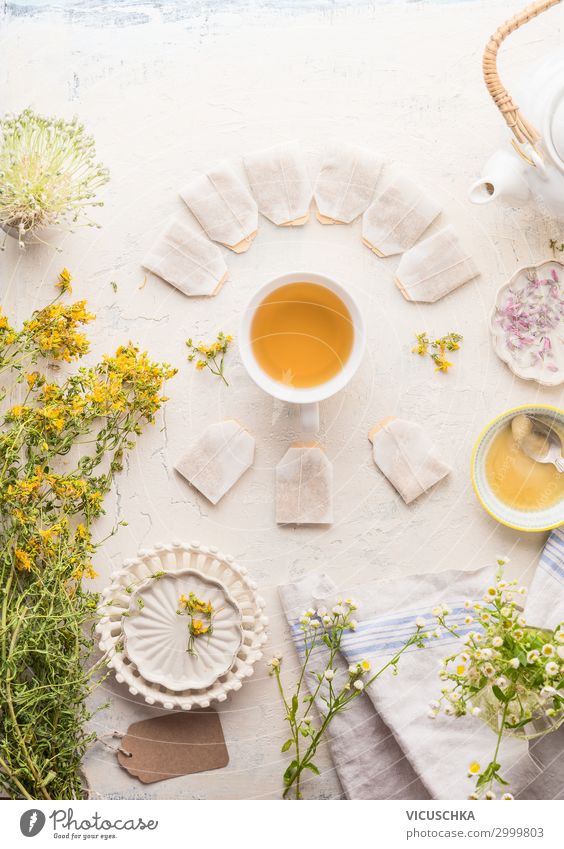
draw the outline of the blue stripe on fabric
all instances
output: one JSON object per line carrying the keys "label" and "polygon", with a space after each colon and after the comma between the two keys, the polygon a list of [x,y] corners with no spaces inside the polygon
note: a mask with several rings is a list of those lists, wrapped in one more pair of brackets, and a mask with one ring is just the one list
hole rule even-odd
{"label": "blue stripe on fabric", "polygon": [[539,566],[548,572],[560,582],[564,582],[564,531],[561,529],[557,529],[550,534],[541,557]]}

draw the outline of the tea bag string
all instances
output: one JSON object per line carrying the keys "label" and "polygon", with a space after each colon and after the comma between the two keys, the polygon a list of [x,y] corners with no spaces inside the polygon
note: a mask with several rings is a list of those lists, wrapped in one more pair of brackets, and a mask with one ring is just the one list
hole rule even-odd
{"label": "tea bag string", "polygon": [[109,745],[111,744],[105,741],[108,739],[117,739],[121,740],[125,736],[124,733],[115,730],[112,732],[97,736],[97,741],[101,743],[105,748],[113,753],[120,753],[129,758],[133,757],[132,753],[124,749],[121,745],[115,746]]}
{"label": "tea bag string", "polygon": [[[206,176],[228,210],[236,221],[240,229],[240,234],[243,238],[246,235],[243,221],[229,202],[210,174],[207,174]],[[227,222],[219,222],[222,224]]]}
{"label": "tea bag string", "polygon": [[214,462],[224,450],[229,449],[230,444],[246,429],[240,424],[238,430],[230,436],[219,446],[202,466],[194,476],[194,480],[206,470],[210,464]]}
{"label": "tea bag string", "polygon": [[279,164],[287,207],[287,212],[288,220],[291,220],[295,213],[295,206],[292,200],[289,189],[289,179],[284,166],[284,161],[281,155],[279,159]]}
{"label": "tea bag string", "polygon": [[198,261],[195,257],[185,253],[178,245],[163,237],[163,242],[174,251],[185,259],[187,259],[200,269],[208,273],[219,283],[219,278],[212,272],[208,264],[204,264]]}
{"label": "tea bag string", "polygon": [[472,260],[472,257],[469,255],[462,258],[456,262],[431,274],[421,278],[412,283],[409,284],[409,288],[411,289],[424,283],[440,275],[450,271],[454,269],[458,266]]}
{"label": "tea bag string", "polygon": [[342,215],[345,202],[350,190],[356,171],[358,167],[358,156],[355,156],[354,162],[349,174],[347,182],[344,188],[338,201],[338,204],[335,211],[335,215]]}
{"label": "tea bag string", "polygon": [[411,214],[421,203],[421,196],[416,201],[396,222],[393,226],[381,239],[382,242],[386,241],[397,229]]}

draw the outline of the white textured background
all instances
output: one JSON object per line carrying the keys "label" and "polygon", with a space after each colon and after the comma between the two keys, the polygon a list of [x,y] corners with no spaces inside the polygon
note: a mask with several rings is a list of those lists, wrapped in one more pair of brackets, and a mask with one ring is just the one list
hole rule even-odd
{"label": "white textured background", "polygon": [[[360,2],[225,2],[113,3],[5,4],[1,32],[1,111],[31,106],[47,113],[78,114],[96,136],[99,156],[112,170],[99,230],[85,229],[57,240],[61,253],[39,246],[20,254],[11,240],[0,258],[2,302],[20,320],[52,297],[58,270],[67,264],[75,278],[73,298],[86,297],[97,316],[90,359],[130,338],[180,369],[168,388],[170,399],[158,423],[143,436],[107,505],[109,517],[130,522],[98,555],[99,584],[139,547],[178,538],[193,539],[221,547],[246,565],[267,599],[272,631],[267,652],[283,650],[288,670],[296,661],[283,626],[275,587],[320,566],[346,587],[359,579],[398,578],[398,604],[402,603],[402,575],[450,567],[477,568],[502,551],[511,555],[514,574],[530,577],[545,535],[524,535],[496,525],[476,503],[468,473],[472,443],[486,422],[508,407],[527,402],[559,403],[562,393],[515,379],[491,351],[487,326],[496,290],[518,266],[547,258],[549,237],[564,237],[564,229],[534,212],[470,206],[465,190],[503,134],[502,123],[482,86],[480,64],[486,38],[521,2],[394,3]],[[338,137],[374,147],[416,177],[438,198],[481,268],[482,276],[434,305],[407,304],[391,281],[398,260],[380,261],[360,243],[360,222],[348,227],[323,227],[314,220],[301,229],[278,229],[262,218],[256,243],[245,256],[227,255],[231,278],[216,298],[191,300],[151,275],[144,286],[140,259],[172,212],[189,216],[176,191],[193,174],[226,157],[236,163],[246,150],[293,138],[302,140],[314,176],[326,143]],[[184,339],[236,331],[237,315],[255,287],[276,274],[296,268],[324,271],[349,285],[366,313],[370,341],[363,365],[347,391],[323,404],[321,440],[335,469],[335,522],[331,528],[279,528],[274,521],[274,468],[296,432],[288,409],[262,394],[247,377],[234,350],[228,361],[229,389],[185,362]],[[227,769],[144,787],[120,769],[111,754],[98,747],[89,756],[87,770],[95,796],[137,798],[278,798],[285,759],[278,747],[287,736],[273,683],[260,664],[254,677],[220,711],[232,762]],[[366,431],[389,413],[417,419],[432,431],[453,465],[452,476],[408,509],[373,465]],[[236,416],[257,439],[256,465],[215,508],[174,473],[172,463],[207,422]],[[501,70],[510,88],[538,53],[558,44],[562,11],[557,8],[512,37],[503,50]],[[437,335],[456,329],[466,337],[449,375],[435,374],[430,363],[409,353],[415,332],[425,329]],[[125,730],[129,722],[152,714],[111,681],[102,695],[112,706],[97,718],[99,731]],[[329,757],[318,758],[324,776],[312,782],[307,793],[320,799],[341,794]]]}

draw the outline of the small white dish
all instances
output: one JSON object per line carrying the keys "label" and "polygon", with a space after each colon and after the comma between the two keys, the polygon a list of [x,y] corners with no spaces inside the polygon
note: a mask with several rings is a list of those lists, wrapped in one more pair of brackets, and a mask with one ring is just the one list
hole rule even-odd
{"label": "small white dish", "polygon": [[[168,572],[160,577],[146,579],[132,591],[128,614],[124,619],[123,627],[126,651],[145,679],[175,692],[209,687],[232,667],[242,642],[241,611],[222,583],[191,569],[182,569],[176,572]],[[203,635],[194,640],[194,653],[188,652],[189,616],[178,614],[180,596],[191,593],[212,604],[214,611],[212,619],[213,630],[209,636]]]}
{"label": "small white dish", "polygon": [[514,417],[520,414],[535,416],[550,423],[555,423],[560,430],[564,430],[564,410],[548,405],[524,405],[507,411],[496,418],[486,426],[476,441],[473,451],[471,463],[471,475],[474,488],[479,501],[486,511],[499,522],[513,529],[528,532],[548,531],[564,524],[564,498],[543,510],[519,510],[507,505],[493,491],[488,481],[486,473],[486,458],[494,438]]}
{"label": "small white dish", "polygon": [[[503,309],[512,293],[518,297],[531,282],[531,275],[535,276],[539,282],[547,280],[559,289],[561,299],[564,298],[564,264],[554,260],[549,260],[538,265],[519,268],[508,282],[499,289],[490,322],[493,346],[496,353],[518,377],[527,380],[533,380],[544,386],[558,386],[564,382],[564,348],[563,321],[549,329],[546,334],[550,351],[549,356],[537,345],[520,348],[512,344],[507,331],[504,327]],[[543,300],[543,286],[539,290],[539,302]],[[552,275],[554,271],[558,280],[553,280]]]}

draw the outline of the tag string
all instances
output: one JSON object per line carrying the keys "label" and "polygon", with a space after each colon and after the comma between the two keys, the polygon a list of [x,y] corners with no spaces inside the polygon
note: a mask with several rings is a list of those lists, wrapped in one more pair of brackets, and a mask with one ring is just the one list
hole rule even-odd
{"label": "tag string", "polygon": [[106,742],[107,739],[123,739],[124,735],[122,732],[114,731],[113,732],[98,736],[97,739],[105,748],[114,753],[120,753],[129,758],[133,757],[133,753],[126,750],[120,746],[113,746]]}

